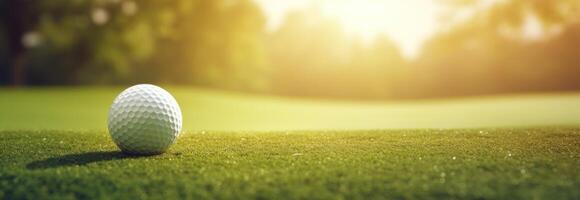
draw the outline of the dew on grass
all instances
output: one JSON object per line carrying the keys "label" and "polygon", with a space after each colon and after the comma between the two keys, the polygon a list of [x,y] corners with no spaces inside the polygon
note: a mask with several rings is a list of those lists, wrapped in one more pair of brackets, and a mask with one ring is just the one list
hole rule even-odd
{"label": "dew on grass", "polygon": [[300,156],[304,154],[301,153],[296,153],[292,154],[292,156]]}
{"label": "dew on grass", "polygon": [[454,160],[456,160],[456,157],[454,156],[451,158]]}

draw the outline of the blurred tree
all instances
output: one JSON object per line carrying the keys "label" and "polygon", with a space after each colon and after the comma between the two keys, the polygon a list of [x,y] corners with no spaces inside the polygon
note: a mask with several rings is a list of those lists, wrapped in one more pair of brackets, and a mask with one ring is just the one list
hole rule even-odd
{"label": "blurred tree", "polygon": [[[8,43],[6,33],[6,25],[2,22],[4,22],[4,20],[0,20],[0,85],[5,85],[9,84],[10,78],[10,69],[8,61]],[[0,3],[0,6],[4,6],[4,4]],[[0,8],[1,11],[4,8]]]}
{"label": "blurred tree", "polygon": [[[577,54],[580,38],[580,2],[576,0],[549,1],[529,0],[490,1],[486,0],[440,0],[447,8],[446,17],[441,18],[445,28],[425,44],[418,59],[408,62],[401,56],[398,48],[386,35],[380,35],[370,42],[347,35],[337,21],[327,18],[315,7],[305,11],[289,13],[280,28],[272,33],[264,33],[265,17],[259,7],[252,0],[180,0],[168,1],[146,0],[60,0],[42,1],[20,0],[0,0],[0,84],[61,84],[157,82],[200,85],[237,90],[268,91],[279,94],[313,96],[360,98],[387,98],[467,95],[542,90],[580,89],[580,68]],[[464,19],[466,10],[474,15]]]}
{"label": "blurred tree", "polygon": [[[421,89],[417,91],[417,96],[434,96],[467,95],[540,90],[549,90],[570,88],[570,81],[562,79],[570,73],[577,74],[579,70],[570,63],[566,66],[554,61],[562,56],[551,58],[552,54],[535,47],[541,46],[549,37],[563,37],[559,33],[552,30],[558,30],[579,19],[578,10],[578,1],[523,1],[519,0],[505,1],[485,6],[486,1],[472,0],[467,1],[459,0],[443,1],[451,6],[450,12],[462,13],[464,9],[475,11],[474,15],[468,19],[458,20],[449,20],[452,22],[461,21],[431,39],[424,46],[422,54],[417,61],[413,74],[418,77],[417,82],[421,84]],[[534,23],[539,23],[539,26],[534,27]],[[546,45],[555,48],[555,45]],[[553,51],[558,49],[549,49]]]}
{"label": "blurred tree", "polygon": [[386,35],[378,35],[375,39],[366,44],[355,38],[350,49],[351,58],[348,65],[353,71],[347,73],[351,78],[351,86],[358,85],[353,90],[359,92],[358,96],[363,97],[382,98],[398,96],[401,91],[402,83],[406,77],[405,71],[407,70],[408,66],[399,49]]}
{"label": "blurred tree", "polygon": [[[156,40],[168,32],[167,27],[171,25],[171,21],[163,19],[168,15],[175,16],[180,14],[176,8],[180,5],[180,1],[165,2],[151,1],[141,1],[137,2],[129,0],[110,0],[80,1],[75,5],[66,1],[56,0],[44,5],[46,13],[42,15],[38,28],[45,38],[45,44],[60,60],[56,67],[62,67],[56,72],[65,72],[64,83],[116,83],[134,79],[139,68],[135,63],[144,60],[153,54],[156,44]],[[47,70],[46,66],[40,68]]]}
{"label": "blurred tree", "polygon": [[174,83],[187,84],[196,84],[221,88],[251,90],[264,90],[267,85],[267,72],[265,68],[265,51],[263,31],[265,24],[265,18],[259,8],[251,1],[247,0],[235,1],[199,1],[190,13],[189,12],[176,21],[176,28],[172,37],[162,39],[159,54],[152,58],[153,65],[170,65],[175,67],[167,67],[161,70],[152,69],[160,74],[158,80]]}
{"label": "blurred tree", "polygon": [[[155,27],[154,23],[148,23],[147,17],[137,19],[137,4],[129,0],[94,0],[80,0],[70,1],[58,0],[50,1],[6,0],[2,6],[3,20],[6,27],[11,71],[12,83],[17,85],[24,83],[27,77],[40,78],[32,81],[42,83],[50,79],[62,83],[77,82],[81,83],[98,81],[103,79],[114,80],[113,72],[124,72],[131,60],[143,58],[152,52],[152,45],[154,33],[151,27]],[[31,55],[45,57],[37,59],[28,59]],[[27,72],[26,67],[33,67],[33,72]],[[49,65],[45,61],[55,61]],[[52,57],[58,57],[58,59],[49,59]]]}
{"label": "blurred tree", "polygon": [[235,89],[246,88],[265,88],[267,84],[262,80],[268,80],[261,74],[266,73],[262,30],[266,21],[258,7],[250,0],[229,1],[225,0],[183,0],[167,1],[145,0],[140,1],[126,0],[74,0],[32,1],[7,0],[0,3],[3,15],[1,21],[4,25],[7,36],[12,84],[21,84],[27,79],[32,84],[105,83],[118,83],[152,81],[160,81],[174,83],[194,83]]}
{"label": "blurred tree", "polygon": [[1,22],[6,31],[5,35],[7,39],[8,58],[10,58],[9,67],[9,71],[11,78],[10,82],[14,85],[19,85],[24,82],[25,64],[25,48],[23,42],[23,36],[35,23],[37,19],[36,8],[34,5],[34,1],[30,0],[5,0],[0,3]]}
{"label": "blurred tree", "polygon": [[323,16],[315,9],[302,12],[295,12],[288,14],[280,29],[272,34],[269,39],[270,63],[274,71],[273,77],[275,92],[288,95],[339,97],[354,98],[381,98],[394,95],[397,83],[402,77],[406,63],[395,44],[387,37],[382,35],[367,44],[360,39],[347,36],[336,21]]}
{"label": "blurred tree", "polygon": [[[523,26],[530,15],[536,17],[546,26],[550,26],[562,24],[565,24],[578,18],[580,9],[580,2],[576,0],[560,0],[556,1],[534,0],[510,0],[508,1],[499,1],[487,6],[482,12],[478,13],[478,18],[485,21],[488,26],[492,26],[498,28],[505,25],[519,27]],[[472,9],[475,7],[484,7],[489,1],[487,0],[440,0],[446,5],[451,7],[451,10],[457,12],[464,9]]]}
{"label": "blurred tree", "polygon": [[343,81],[341,75],[347,72],[339,72],[339,68],[346,68],[348,57],[346,37],[337,22],[325,18],[313,9],[308,11],[289,13],[280,28],[270,36],[269,40],[270,60],[270,65],[274,67],[274,73],[272,78],[277,92],[284,94],[315,96],[336,96],[341,92],[349,92],[348,88],[339,89],[338,82]]}

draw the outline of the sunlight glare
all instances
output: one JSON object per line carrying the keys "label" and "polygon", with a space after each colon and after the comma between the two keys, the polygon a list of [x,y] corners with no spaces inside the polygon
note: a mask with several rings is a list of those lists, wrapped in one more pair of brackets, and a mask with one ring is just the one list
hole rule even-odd
{"label": "sunlight glare", "polygon": [[390,0],[370,0],[366,1],[342,0],[320,0],[316,1],[300,0],[281,0],[277,1],[259,0],[257,2],[262,5],[269,20],[268,25],[270,30],[273,30],[283,22],[284,11],[309,8],[309,7],[318,7],[325,16],[338,20],[348,34],[359,36],[365,41],[369,41],[379,34],[385,34],[400,46],[403,54],[407,57],[414,57],[418,52],[422,43],[428,38],[434,34],[437,29],[437,19],[438,7],[433,1],[417,0],[408,0],[404,1]]}
{"label": "sunlight glare", "polygon": [[413,0],[401,1],[388,0],[386,1],[346,1],[326,1],[323,10],[324,14],[336,19],[340,22],[347,33],[357,35],[368,41],[380,34],[385,34],[393,40],[401,49],[403,54],[407,57],[413,57],[417,54],[422,43],[436,31],[437,27],[437,6],[430,1]]}

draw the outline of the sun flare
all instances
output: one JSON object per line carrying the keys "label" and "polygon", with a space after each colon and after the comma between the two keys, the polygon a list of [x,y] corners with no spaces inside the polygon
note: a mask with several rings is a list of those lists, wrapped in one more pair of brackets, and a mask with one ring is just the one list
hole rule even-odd
{"label": "sun flare", "polygon": [[326,16],[337,20],[348,34],[355,35],[367,41],[371,40],[376,36],[380,34],[385,34],[399,45],[404,55],[408,57],[412,57],[416,55],[420,48],[421,44],[437,30],[437,19],[438,7],[433,1],[415,0],[400,1],[392,0],[386,0],[382,1],[374,0],[363,1],[345,0],[320,0],[316,1],[302,0],[287,0],[277,1],[257,0],[263,7],[268,18],[269,28],[274,29],[283,21],[284,13],[290,10],[305,9],[315,7],[319,10]]}

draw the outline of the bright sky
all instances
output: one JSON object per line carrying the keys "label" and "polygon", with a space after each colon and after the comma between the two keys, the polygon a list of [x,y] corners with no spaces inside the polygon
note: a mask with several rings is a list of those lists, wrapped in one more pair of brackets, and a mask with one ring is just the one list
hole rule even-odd
{"label": "bright sky", "polygon": [[298,9],[306,9],[316,6],[322,11],[324,15],[336,19],[340,22],[347,33],[360,35],[364,39],[368,41],[378,34],[382,33],[386,34],[399,45],[405,56],[410,57],[415,56],[418,52],[422,43],[428,38],[434,34],[437,29],[437,14],[440,8],[431,0],[256,0],[263,8],[268,18],[268,26],[269,30],[274,30],[282,23],[287,12]]}
{"label": "bright sky", "polygon": [[[372,40],[376,35],[382,33],[388,35],[401,48],[402,52],[406,57],[411,58],[418,54],[422,44],[426,40],[438,31],[441,26],[438,22],[439,15],[443,8],[437,4],[435,0],[255,0],[263,9],[268,18],[268,30],[274,30],[282,23],[287,12],[300,9],[307,9],[315,7],[322,11],[324,15],[336,19],[340,22],[347,33],[360,35],[366,41]],[[476,9],[483,9],[500,0],[483,0],[477,3]],[[476,10],[471,10],[466,12],[465,18]]]}

